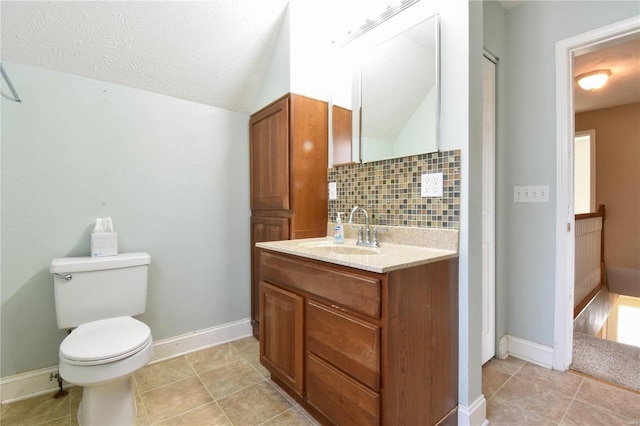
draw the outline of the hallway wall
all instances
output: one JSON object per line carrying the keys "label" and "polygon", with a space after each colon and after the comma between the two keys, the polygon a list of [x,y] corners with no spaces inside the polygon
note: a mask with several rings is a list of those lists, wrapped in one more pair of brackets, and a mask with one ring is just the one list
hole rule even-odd
{"label": "hallway wall", "polygon": [[575,114],[575,131],[595,129],[596,133],[596,205],[604,204],[606,208],[605,231],[605,262],[606,266],[636,270],[640,270],[640,188],[640,103],[624,105]]}
{"label": "hallway wall", "polygon": [[[551,348],[554,346],[556,202],[556,113],[555,44],[559,41],[640,14],[640,4],[636,2],[613,1],[526,1],[506,12],[504,35],[485,39],[485,48],[500,50],[500,41],[505,44],[504,52],[500,57],[498,83],[499,96],[497,148],[497,216],[497,263],[496,274],[498,330],[503,329],[506,334]],[[513,187],[517,185],[550,185],[550,199],[549,203],[513,203]],[[493,5],[485,8],[485,13],[495,9]],[[494,11],[496,21],[500,22],[499,13]]]}

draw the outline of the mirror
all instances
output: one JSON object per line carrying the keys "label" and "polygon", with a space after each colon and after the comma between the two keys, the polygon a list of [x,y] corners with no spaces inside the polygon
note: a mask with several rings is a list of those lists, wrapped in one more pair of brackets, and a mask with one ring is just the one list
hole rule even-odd
{"label": "mirror", "polygon": [[[370,162],[438,151],[440,90],[439,77],[439,16],[435,15],[381,40],[379,34],[366,33],[343,47],[343,58],[358,58],[355,64],[351,66],[353,71],[343,70],[334,79],[331,114],[333,165],[357,161]],[[367,37],[379,40],[372,43],[361,40]]]}

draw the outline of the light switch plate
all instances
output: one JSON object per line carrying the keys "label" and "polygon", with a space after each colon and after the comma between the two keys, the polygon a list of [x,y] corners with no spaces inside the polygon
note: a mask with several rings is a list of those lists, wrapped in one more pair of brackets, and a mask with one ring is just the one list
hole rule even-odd
{"label": "light switch plate", "polygon": [[443,173],[439,172],[441,173],[422,174],[421,179],[421,197],[443,197]]}
{"label": "light switch plate", "polygon": [[528,203],[549,202],[549,185],[538,185],[536,186],[514,186],[513,203]]}
{"label": "light switch plate", "polygon": [[337,186],[336,182],[330,182],[328,186],[329,188],[329,200],[337,200]]}

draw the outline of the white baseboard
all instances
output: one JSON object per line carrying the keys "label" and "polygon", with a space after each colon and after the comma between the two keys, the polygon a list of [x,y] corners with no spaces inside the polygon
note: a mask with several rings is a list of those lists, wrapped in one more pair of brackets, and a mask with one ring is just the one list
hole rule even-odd
{"label": "white baseboard", "polygon": [[468,407],[461,405],[458,406],[458,426],[487,426],[489,423],[486,414],[486,398],[482,395]]}
{"label": "white baseboard", "polygon": [[58,385],[56,379],[50,380],[51,374],[57,374],[58,370],[58,366],[52,366],[15,375],[0,379],[0,399],[2,404],[13,402],[37,396],[48,393],[55,393],[58,389]]}
{"label": "white baseboard", "polygon": [[531,363],[550,369],[552,369],[553,363],[553,348],[512,336],[506,335],[503,339],[506,337],[507,354]]}
{"label": "white baseboard", "polygon": [[210,347],[251,336],[252,332],[251,322],[249,318],[201,330],[161,340],[154,342],[154,354],[150,364],[156,363]]}
{"label": "white baseboard", "polygon": [[[210,347],[247,337],[252,335],[250,319],[245,319],[198,331],[160,340],[154,342],[154,355],[150,364],[156,363]],[[15,375],[0,379],[0,402],[5,404],[57,391],[58,387],[56,380],[50,381],[51,374],[57,374],[58,366],[52,366]]]}
{"label": "white baseboard", "polygon": [[508,335],[505,335],[500,339],[497,352],[496,357],[500,359],[505,359],[509,356],[508,347]]}

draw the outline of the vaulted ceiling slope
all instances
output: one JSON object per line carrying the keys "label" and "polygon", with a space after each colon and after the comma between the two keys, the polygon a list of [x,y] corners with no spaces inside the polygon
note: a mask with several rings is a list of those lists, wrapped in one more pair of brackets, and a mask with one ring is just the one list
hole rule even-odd
{"label": "vaulted ceiling slope", "polygon": [[[1,60],[22,63],[162,94],[246,114],[251,114],[270,62],[274,46],[284,21],[288,0],[132,1],[4,1],[0,2],[1,18]],[[612,77],[606,87],[598,91],[584,92],[575,86],[575,108],[578,112],[640,101],[640,46],[637,37],[628,43],[616,44],[575,58],[575,75],[600,68],[612,69]],[[349,3],[363,10],[362,0],[340,0],[341,7]],[[521,0],[504,0],[499,3],[508,8],[522,4]],[[326,25],[335,24],[344,13],[341,8]]]}
{"label": "vaulted ceiling slope", "polygon": [[1,25],[2,61],[13,61],[162,94],[246,114],[251,113],[270,61],[272,52],[285,16],[287,0],[219,0],[215,1],[94,1],[88,2],[66,1],[1,1]]}

